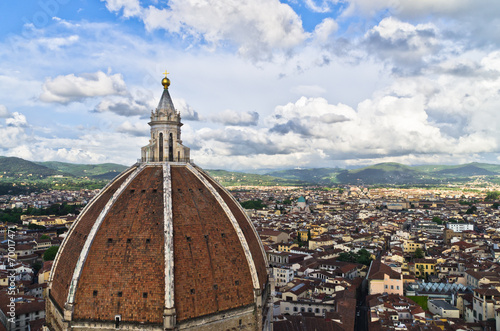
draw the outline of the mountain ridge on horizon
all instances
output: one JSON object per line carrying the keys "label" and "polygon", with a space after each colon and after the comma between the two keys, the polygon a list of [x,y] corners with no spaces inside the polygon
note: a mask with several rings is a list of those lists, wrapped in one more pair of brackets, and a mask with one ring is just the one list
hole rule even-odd
{"label": "mountain ridge on horizon", "polygon": [[[257,173],[216,169],[205,169],[225,186],[264,185],[294,185],[298,186],[311,185],[340,185],[345,184],[354,185],[405,185],[438,184],[466,181],[473,177],[481,177],[486,181],[500,184],[500,164],[494,164],[475,162],[456,165],[407,165],[394,162],[385,162],[353,169],[344,169],[337,167],[283,169]],[[129,167],[113,163],[91,164],[84,164],[54,161],[35,162],[16,157],[10,157],[0,156],[0,176],[3,172],[3,181],[10,177],[19,178],[29,175],[38,178],[44,178],[52,176],[62,176],[100,180],[110,180]]]}

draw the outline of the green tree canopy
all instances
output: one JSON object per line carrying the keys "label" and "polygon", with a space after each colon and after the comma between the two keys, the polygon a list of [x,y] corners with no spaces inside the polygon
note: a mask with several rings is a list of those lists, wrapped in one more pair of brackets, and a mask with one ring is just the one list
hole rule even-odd
{"label": "green tree canopy", "polygon": [[338,257],[337,258],[338,261],[349,262],[357,263],[367,265],[369,265],[372,260],[371,255],[371,253],[365,249],[361,249],[356,253],[352,252],[346,252],[340,253]]}
{"label": "green tree canopy", "polygon": [[46,250],[43,256],[43,260],[46,261],[52,261],[54,260],[59,248],[59,246],[52,246]]}
{"label": "green tree canopy", "polygon": [[37,230],[42,229],[40,230],[46,229],[46,227],[41,225],[33,224],[35,223],[31,223],[28,225],[28,229],[33,230]]}
{"label": "green tree canopy", "polygon": [[485,200],[497,200],[499,198],[500,194],[500,192],[498,191],[490,191],[492,192],[487,192],[487,194],[485,198]]}
{"label": "green tree canopy", "polygon": [[259,199],[255,200],[250,200],[242,202],[241,203],[242,207],[246,209],[258,209],[258,210],[262,209],[267,206]]}
{"label": "green tree canopy", "polygon": [[467,208],[466,214],[473,214],[477,211],[477,207],[475,206],[471,206],[468,210]]}
{"label": "green tree canopy", "polygon": [[432,219],[432,221],[438,224],[439,225],[441,225],[443,223],[440,217],[436,216],[435,215]]}
{"label": "green tree canopy", "polygon": [[423,258],[424,256],[424,252],[421,248],[417,248],[414,253],[414,257],[417,258]]}

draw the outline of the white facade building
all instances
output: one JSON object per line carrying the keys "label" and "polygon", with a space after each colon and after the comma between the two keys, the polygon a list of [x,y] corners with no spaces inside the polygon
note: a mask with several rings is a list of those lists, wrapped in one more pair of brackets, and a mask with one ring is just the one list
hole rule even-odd
{"label": "white facade building", "polygon": [[473,224],[463,223],[448,223],[447,226],[447,228],[452,230],[455,232],[461,232],[470,230],[474,230],[474,226]]}

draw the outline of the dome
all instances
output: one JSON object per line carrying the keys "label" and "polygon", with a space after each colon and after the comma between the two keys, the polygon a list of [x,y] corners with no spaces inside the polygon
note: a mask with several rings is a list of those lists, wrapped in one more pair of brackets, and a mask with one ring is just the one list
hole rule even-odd
{"label": "dome", "polygon": [[[250,330],[261,330],[266,319],[265,306],[268,294],[267,262],[264,250],[255,229],[239,204],[230,193],[188,158],[189,150],[180,143],[180,133],[169,145],[169,127],[155,122],[154,116],[165,109],[156,109],[151,122],[152,139],[146,155],[139,162],[122,173],[111,182],[86,206],[70,229],[55,259],[50,281],[46,312],[47,325],[52,330],[116,329],[139,330],[196,330],[200,329],[221,330],[236,328]],[[167,140],[161,148],[154,144],[160,136],[152,134],[163,130],[162,137]],[[179,148],[183,153],[183,157],[173,157]]]}

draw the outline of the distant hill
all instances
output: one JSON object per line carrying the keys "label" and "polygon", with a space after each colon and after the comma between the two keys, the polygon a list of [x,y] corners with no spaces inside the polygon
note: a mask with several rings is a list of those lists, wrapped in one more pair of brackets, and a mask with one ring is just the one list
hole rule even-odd
{"label": "distant hill", "polygon": [[396,163],[383,163],[372,166],[365,167],[360,169],[345,171],[338,175],[337,179],[340,183],[349,184],[361,183],[370,185],[381,184],[401,185],[424,184],[437,184],[451,182],[464,182],[476,177],[481,176],[487,181],[500,182],[500,166],[498,165],[475,163],[460,165],[437,165],[415,166],[407,166]]}
{"label": "distant hill", "polygon": [[224,186],[272,186],[276,185],[287,186],[302,186],[308,184],[306,181],[292,179],[280,178],[267,175],[261,175],[248,173],[236,172],[232,172],[224,170],[206,170],[208,173]]}
{"label": "distant hill", "polygon": [[26,178],[27,176],[35,178],[44,178],[55,175],[72,176],[70,174],[50,168],[46,166],[29,161],[16,157],[4,157],[0,156],[0,175],[3,175],[3,177],[10,177],[19,178],[24,176]]}
{"label": "distant hill", "polygon": [[76,164],[52,161],[47,162],[36,162],[37,164],[42,165],[48,168],[71,174],[76,177],[85,177],[99,179],[112,179],[120,173],[128,168],[127,166],[112,163],[96,164]]}
{"label": "distant hill", "polygon": [[420,181],[418,172],[410,167],[395,163],[384,163],[359,169],[341,172],[337,177],[337,179],[340,183],[349,184],[362,184],[366,185],[383,184],[390,184],[399,185],[411,183],[419,183]]}
{"label": "distant hill", "polygon": [[482,176],[485,180],[500,183],[500,165],[477,163],[473,163],[461,165],[440,165],[408,166],[397,163],[381,163],[374,165],[351,170],[344,170],[337,168],[329,168],[295,169],[270,172],[267,174],[277,177],[302,181],[313,184],[324,185],[342,184],[361,185],[404,185],[439,184],[447,182],[467,181],[475,177]]}
{"label": "distant hill", "polygon": [[[277,186],[330,185],[438,185],[450,183],[465,182],[478,179],[493,183],[500,184],[500,165],[479,163],[472,163],[460,165],[432,165],[408,166],[397,163],[382,163],[348,171],[338,168],[325,168],[293,169],[267,172],[265,175],[252,173],[234,172],[223,170],[206,170],[224,186]],[[111,163],[91,165],[87,164],[76,164],[60,162],[33,162],[14,157],[0,157],[0,181],[10,192],[20,185],[36,190],[54,188],[100,188],[129,167]]]}
{"label": "distant hill", "polygon": [[490,171],[472,164],[466,164],[468,165],[459,166],[455,168],[445,169],[434,172],[437,174],[440,174],[452,176],[459,176],[461,177],[466,176],[468,177],[473,176],[492,176],[500,174],[497,172]]}
{"label": "distant hill", "polygon": [[318,184],[331,184],[337,182],[336,176],[343,170],[338,168],[315,168],[311,169],[295,169],[276,171],[270,172],[266,175],[290,180],[294,180],[311,183]]}

